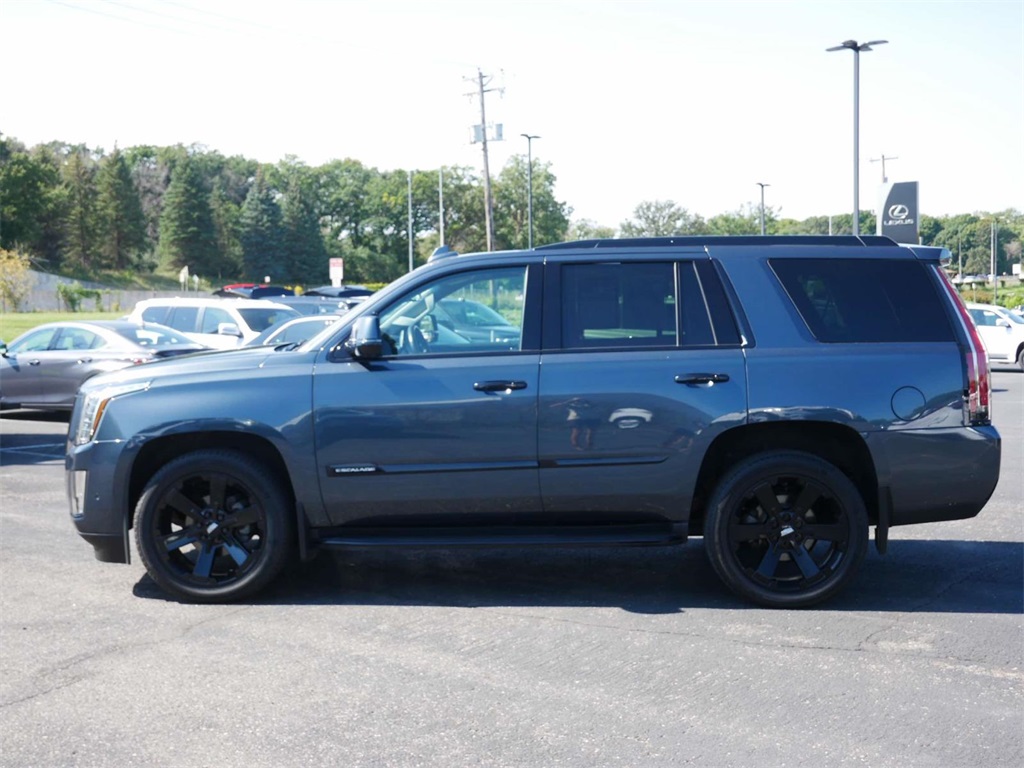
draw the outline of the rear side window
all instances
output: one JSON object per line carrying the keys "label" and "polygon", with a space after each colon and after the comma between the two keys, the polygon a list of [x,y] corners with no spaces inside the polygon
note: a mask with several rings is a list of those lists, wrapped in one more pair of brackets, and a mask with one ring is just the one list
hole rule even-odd
{"label": "rear side window", "polygon": [[176,306],[171,308],[166,324],[173,328],[188,333],[196,330],[199,308],[194,306]]}
{"label": "rear side window", "polygon": [[717,282],[710,286],[691,261],[681,262],[565,264],[561,272],[561,338],[563,348],[628,347],[699,347],[735,343],[737,335],[732,317],[723,319],[721,334],[709,307],[707,289],[717,290],[715,300],[724,300]]}
{"label": "rear side window", "polygon": [[863,259],[778,259],[770,259],[770,264],[810,331],[819,341],[831,343],[934,342],[953,341],[955,337],[940,296],[924,265],[916,261]]}
{"label": "rear side window", "polygon": [[142,318],[144,322],[162,324],[167,325],[168,306],[149,306],[144,309],[142,313]]}

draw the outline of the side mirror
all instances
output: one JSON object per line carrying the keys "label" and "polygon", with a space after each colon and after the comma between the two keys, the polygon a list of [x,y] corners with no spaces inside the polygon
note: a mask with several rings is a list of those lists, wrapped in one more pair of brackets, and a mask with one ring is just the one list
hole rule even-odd
{"label": "side mirror", "polygon": [[365,315],[356,319],[349,338],[345,346],[356,359],[371,360],[379,358],[383,355],[383,341],[381,336],[379,318],[375,315]]}
{"label": "side mirror", "polygon": [[7,357],[7,346],[4,341],[0,340],[0,353],[3,357]]}
{"label": "side mirror", "polygon": [[217,329],[217,335],[223,335],[232,336],[240,338],[243,336],[237,324],[233,323],[219,323]]}
{"label": "side mirror", "polygon": [[996,326],[1006,328],[1008,329],[1012,327],[1010,321],[1001,318],[997,321]]}

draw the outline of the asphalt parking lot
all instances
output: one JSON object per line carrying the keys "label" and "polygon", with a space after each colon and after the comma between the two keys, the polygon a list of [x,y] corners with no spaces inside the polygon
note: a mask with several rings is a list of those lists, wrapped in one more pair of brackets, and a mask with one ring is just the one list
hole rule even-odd
{"label": "asphalt parking lot", "polygon": [[751,608],[725,591],[705,561],[699,538],[678,549],[358,552],[324,556],[293,571],[262,599],[244,604],[199,606],[167,601],[136,560],[130,567],[97,563],[68,520],[63,481],[64,420],[21,411],[0,414],[0,763],[4,766],[744,766],[1021,766],[1024,753],[1024,374],[995,372],[994,419],[1004,439],[1000,485],[983,513],[972,520],[895,529],[885,558],[871,551],[857,579],[839,598],[817,609],[785,612]]}

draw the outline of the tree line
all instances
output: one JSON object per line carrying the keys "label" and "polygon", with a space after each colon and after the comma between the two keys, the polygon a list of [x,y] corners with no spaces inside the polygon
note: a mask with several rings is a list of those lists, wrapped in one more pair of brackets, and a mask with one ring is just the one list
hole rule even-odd
{"label": "tree line", "polygon": [[[406,272],[409,258],[409,182],[414,260],[421,264],[440,243],[439,183],[443,192],[444,242],[459,252],[486,250],[483,180],[473,168],[455,166],[433,171],[378,170],[353,159],[336,160],[311,168],[293,156],[272,165],[238,156],[228,157],[202,146],[138,146],[110,151],[57,142],[28,147],[15,139],[0,135],[0,249],[25,254],[36,269],[86,278],[110,272],[176,274],[184,267],[213,283],[245,280],[307,285],[327,282],[329,257],[344,257],[347,282],[388,282]],[[631,219],[614,228],[586,220],[571,221],[572,207],[556,198],[551,164],[533,161],[534,243],[541,244],[572,239],[698,234],[758,234],[761,210],[754,204],[706,219],[666,200],[638,203]],[[922,242],[946,247],[962,261],[964,274],[988,273],[992,222],[998,221],[999,274],[1020,260],[1024,218],[1018,210],[921,218]],[[528,247],[528,172],[526,156],[513,156],[492,182],[494,237],[496,249]],[[850,213],[797,220],[781,217],[775,208],[765,208],[765,225],[770,234],[844,234],[852,231]],[[874,232],[874,215],[863,211],[860,231]]]}

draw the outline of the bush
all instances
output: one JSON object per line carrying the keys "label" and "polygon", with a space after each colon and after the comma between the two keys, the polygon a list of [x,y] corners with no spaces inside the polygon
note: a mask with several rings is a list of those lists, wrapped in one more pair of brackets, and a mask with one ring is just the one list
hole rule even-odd
{"label": "bush", "polygon": [[101,304],[102,296],[99,290],[85,288],[76,281],[71,283],[60,283],[57,288],[58,297],[69,312],[78,312],[84,299],[93,299],[95,303],[95,307],[98,312],[101,308]]}
{"label": "bush", "polygon": [[27,255],[16,250],[10,251],[0,248],[0,300],[2,300],[4,312],[12,311],[17,312],[31,289],[34,282],[34,277],[30,270],[30,260]]}

